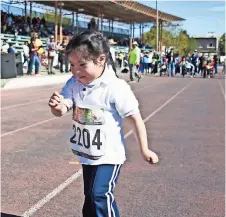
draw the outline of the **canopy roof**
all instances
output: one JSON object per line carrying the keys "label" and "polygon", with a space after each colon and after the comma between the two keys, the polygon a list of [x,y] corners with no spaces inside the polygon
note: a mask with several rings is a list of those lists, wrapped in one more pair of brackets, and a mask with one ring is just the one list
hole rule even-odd
{"label": "canopy roof", "polygon": [[[58,7],[59,9],[59,5],[62,4],[62,9],[68,10],[97,17],[102,15],[104,19],[115,20],[119,22],[128,23],[133,23],[151,22],[156,20],[156,16],[157,14],[156,10],[152,8],[142,4],[135,1],[123,1],[108,0],[104,1],[61,1],[63,2],[57,1]],[[178,21],[183,21],[184,19],[176,16],[159,11],[159,19],[163,21],[169,22]],[[35,2],[40,4],[55,7],[55,1],[37,1],[33,0],[32,2]]]}

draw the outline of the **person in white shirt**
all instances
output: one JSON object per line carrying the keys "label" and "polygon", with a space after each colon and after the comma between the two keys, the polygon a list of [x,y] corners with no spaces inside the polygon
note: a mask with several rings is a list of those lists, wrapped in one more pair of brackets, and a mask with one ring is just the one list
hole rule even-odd
{"label": "person in white shirt", "polygon": [[125,160],[125,141],[122,129],[122,119],[126,118],[130,121],[136,136],[142,154],[145,160],[151,163],[158,163],[158,157],[153,151],[149,150],[144,122],[139,111],[138,102],[133,93],[129,85],[123,80],[116,77],[112,68],[109,64],[109,48],[101,33],[87,30],[76,35],[71,39],[66,48],[66,53],[70,61],[73,76],[67,82],[60,93],[54,92],[50,98],[49,105],[53,114],[60,117],[72,109],[73,113],[72,117],[73,127],[72,133],[70,139],[73,153],[78,156],[83,169],[84,189],[85,199],[83,207],[83,217],[107,217],[112,216],[119,217],[119,212],[113,194],[114,188],[118,178],[120,169]]}
{"label": "person in white shirt", "polygon": [[1,47],[1,52],[3,53],[7,53],[8,52],[9,44],[5,41],[7,40],[3,40]]}
{"label": "person in white shirt", "polygon": [[116,77],[118,77],[116,67],[116,51],[114,47],[115,44],[116,46],[117,42],[116,43],[113,39],[109,39],[108,41],[109,51],[110,51],[109,55],[109,59],[111,63],[110,65],[111,65],[115,73]]}
{"label": "person in white shirt", "polygon": [[115,54],[116,52],[114,46],[115,45],[118,43],[116,42],[112,39],[110,39],[109,38],[108,43],[110,50],[111,55],[114,62],[115,64],[116,58]]}
{"label": "person in white shirt", "polygon": [[24,65],[26,61],[28,64],[29,51],[28,42],[25,42],[23,46],[23,54],[24,60],[23,65]]}
{"label": "person in white shirt", "polygon": [[54,40],[54,36],[50,36],[50,43],[49,41],[47,45],[48,55],[48,74],[56,74],[51,70],[53,69],[53,65],[54,59],[56,55],[57,45],[56,47],[56,42]]}
{"label": "person in white shirt", "polygon": [[194,72],[195,66],[193,64],[188,61],[188,59],[186,59],[186,64],[185,65],[188,73],[189,71],[190,73],[190,77],[193,78],[195,74],[195,70]]}

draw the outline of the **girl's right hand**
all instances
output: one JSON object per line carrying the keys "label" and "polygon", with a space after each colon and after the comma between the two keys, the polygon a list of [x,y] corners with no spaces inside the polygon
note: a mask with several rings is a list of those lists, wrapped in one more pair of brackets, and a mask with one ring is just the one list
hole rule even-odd
{"label": "girl's right hand", "polygon": [[142,151],[143,156],[145,160],[152,164],[158,163],[159,162],[159,158],[158,158],[157,154],[152,151],[148,149],[144,151]]}
{"label": "girl's right hand", "polygon": [[57,92],[54,92],[50,98],[48,105],[53,109],[56,110],[61,111],[62,107],[62,104],[64,97]]}

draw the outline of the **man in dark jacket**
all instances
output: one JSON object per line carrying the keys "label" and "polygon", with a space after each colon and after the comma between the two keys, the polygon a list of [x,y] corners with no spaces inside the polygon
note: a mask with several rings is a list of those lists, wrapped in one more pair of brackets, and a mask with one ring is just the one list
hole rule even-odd
{"label": "man in dark jacket", "polygon": [[172,75],[171,76],[173,77],[174,76],[175,62],[175,55],[173,49],[174,48],[171,48],[169,53],[167,54],[168,64],[168,71],[169,69],[168,76]]}

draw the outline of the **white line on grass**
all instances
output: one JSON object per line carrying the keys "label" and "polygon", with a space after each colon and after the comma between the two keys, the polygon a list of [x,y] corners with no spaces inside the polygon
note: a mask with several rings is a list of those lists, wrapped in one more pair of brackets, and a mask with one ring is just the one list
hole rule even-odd
{"label": "white line on grass", "polygon": [[[56,188],[50,193],[29,209],[28,211],[24,212],[22,216],[25,217],[29,217],[31,216],[43,206],[47,203],[54,197],[62,191],[74,181],[82,175],[82,169],[80,169],[70,177],[62,184]],[[147,121],[168,104],[182,92],[190,85],[193,81],[192,81],[178,92],[174,95],[162,105],[148,116],[144,120],[145,123]],[[132,134],[133,131],[131,129],[129,132],[125,134],[125,138]]]}

